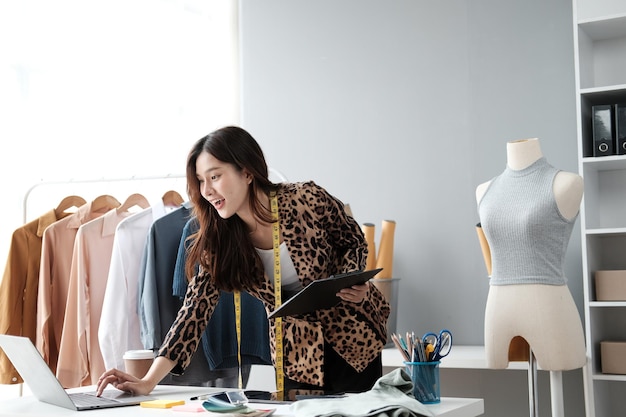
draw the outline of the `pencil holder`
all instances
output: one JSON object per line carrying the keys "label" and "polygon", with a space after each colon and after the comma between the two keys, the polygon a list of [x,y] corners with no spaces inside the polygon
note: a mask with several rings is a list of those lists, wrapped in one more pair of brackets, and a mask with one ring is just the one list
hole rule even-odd
{"label": "pencil holder", "polygon": [[413,385],[413,392],[415,399],[424,404],[435,404],[440,402],[440,390],[439,361],[432,361],[430,362],[404,362],[406,366],[407,371],[411,377]]}

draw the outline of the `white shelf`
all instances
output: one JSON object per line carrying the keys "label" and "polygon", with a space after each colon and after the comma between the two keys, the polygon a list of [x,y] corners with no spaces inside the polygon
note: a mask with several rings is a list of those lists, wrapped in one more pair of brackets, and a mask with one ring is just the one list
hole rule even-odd
{"label": "white shelf", "polygon": [[601,228],[587,229],[585,232],[586,235],[590,236],[590,235],[609,236],[609,235],[614,236],[619,236],[626,235],[626,228],[620,228]]}
{"label": "white shelf", "polygon": [[593,380],[600,381],[611,381],[622,382],[626,382],[626,375],[604,374],[599,373],[601,374],[594,374],[592,377]]}
{"label": "white shelf", "polygon": [[619,97],[626,94],[626,84],[620,84],[616,85],[612,85],[599,87],[581,88],[580,93],[582,96],[589,97],[598,96],[602,98],[606,98]]}
{"label": "white shelf", "polygon": [[[626,155],[615,155],[593,158],[592,107],[596,105],[626,103],[626,2],[622,0],[573,0],[575,36],[577,110],[578,126],[579,168],[585,182],[585,189],[581,217],[582,256],[586,347],[589,361],[583,372],[585,379],[584,389],[586,417],[606,417],[623,414],[626,404],[626,396],[621,394],[626,386],[626,375],[601,374],[600,342],[626,333],[626,301],[595,301],[595,271],[605,269],[626,269],[626,260],[623,249],[626,242],[626,220],[624,216],[626,205]],[[577,20],[577,14],[589,18]]]}
{"label": "white shelf", "polygon": [[626,307],[626,301],[590,301],[589,303],[589,307],[598,308],[605,308],[622,307]]}
{"label": "white shelf", "polygon": [[579,87],[592,91],[596,88],[607,89],[614,85],[626,84],[625,74],[623,70],[626,59],[626,15],[620,14],[578,22],[576,31],[577,63],[579,80]]}
{"label": "white shelf", "polygon": [[[450,354],[441,360],[440,368],[461,369],[491,369],[487,365],[484,346],[457,345],[453,345]],[[383,367],[404,367],[403,358],[398,349],[393,347],[383,349],[382,356],[382,363]],[[528,370],[528,362],[510,362],[507,370]]]}
{"label": "white shelf", "polygon": [[581,29],[589,36],[591,40],[596,41],[617,38],[626,36],[626,15],[616,15],[614,16],[610,16],[579,21],[578,26]]}
{"label": "white shelf", "polygon": [[585,170],[590,169],[597,172],[615,170],[619,170],[626,169],[626,155],[609,155],[611,156],[595,157],[587,157],[582,159],[583,164]]}

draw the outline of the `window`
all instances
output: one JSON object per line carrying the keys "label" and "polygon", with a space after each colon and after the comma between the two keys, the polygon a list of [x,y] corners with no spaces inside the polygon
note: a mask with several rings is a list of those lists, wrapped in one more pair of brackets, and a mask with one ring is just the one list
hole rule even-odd
{"label": "window", "polygon": [[[38,182],[184,173],[186,155],[193,142],[218,127],[238,122],[239,112],[237,30],[237,1],[169,0],[21,0],[0,2],[0,133],[4,143],[0,158],[0,169],[5,195],[6,221],[0,227],[0,262],[4,259],[12,231],[23,223],[22,200],[29,188]],[[42,212],[54,207],[62,196],[53,196]]]}

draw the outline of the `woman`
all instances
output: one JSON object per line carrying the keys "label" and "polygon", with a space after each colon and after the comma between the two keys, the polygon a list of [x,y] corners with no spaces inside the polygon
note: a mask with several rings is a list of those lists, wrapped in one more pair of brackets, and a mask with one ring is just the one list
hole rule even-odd
{"label": "woman", "polygon": [[[139,379],[115,369],[106,371],[99,380],[98,393],[110,384],[122,390],[142,394],[148,394],[169,371],[179,375],[184,371],[197,347],[202,333],[219,299],[220,291],[245,291],[261,300],[269,313],[276,308],[274,286],[274,255],[280,253],[280,284],[283,301],[313,280],[366,267],[367,245],[359,225],[345,211],[342,203],[313,182],[273,184],[268,178],[268,168],[261,148],[249,133],[239,127],[224,127],[197,141],[189,153],[187,164],[188,191],[199,226],[189,250],[186,267],[190,282],[183,306],[165,339],[151,368],[144,378]],[[337,295],[342,300],[336,307],[282,320],[284,390],[322,390],[327,393],[368,391],[382,374],[381,351],[386,342],[386,321],[390,311],[388,303],[374,285],[368,283],[341,290]],[[270,320],[271,359],[276,363],[276,321]],[[273,218],[272,205],[278,216],[279,251],[274,249]],[[200,272],[194,276],[196,265],[200,265]],[[249,342],[242,333],[242,343]]]}

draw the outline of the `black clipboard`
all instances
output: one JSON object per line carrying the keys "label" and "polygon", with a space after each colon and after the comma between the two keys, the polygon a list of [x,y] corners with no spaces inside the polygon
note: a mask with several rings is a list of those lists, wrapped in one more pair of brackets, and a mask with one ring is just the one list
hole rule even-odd
{"label": "black clipboard", "polygon": [[268,318],[282,317],[287,316],[309,313],[317,310],[330,308],[339,303],[340,298],[335,295],[341,289],[355,285],[366,283],[382,270],[381,268],[364,271],[354,271],[342,274],[334,275],[324,279],[316,280],[312,282],[268,315]]}

